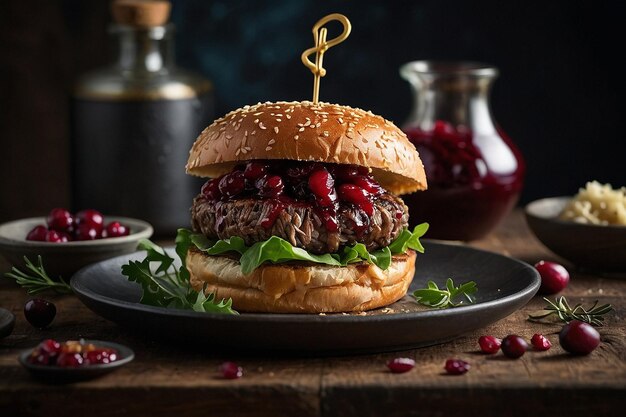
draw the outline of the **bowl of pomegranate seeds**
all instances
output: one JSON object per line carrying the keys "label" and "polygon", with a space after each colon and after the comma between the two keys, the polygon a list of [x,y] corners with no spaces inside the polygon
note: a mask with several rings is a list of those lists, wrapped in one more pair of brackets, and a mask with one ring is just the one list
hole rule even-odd
{"label": "bowl of pomegranate seeds", "polygon": [[19,355],[19,362],[35,376],[46,379],[52,382],[64,382],[94,378],[110,372],[128,363],[134,359],[134,352],[129,348],[123,345],[111,342],[94,340],[79,340],[59,341],[52,339],[46,339],[32,349],[26,350]]}
{"label": "bowl of pomegranate seeds", "polygon": [[23,270],[25,266],[24,256],[37,265],[38,255],[42,257],[43,265],[49,276],[54,278],[60,275],[67,279],[79,269],[89,264],[113,257],[134,252],[140,239],[150,237],[153,232],[152,226],[144,221],[130,218],[104,215],[92,208],[74,213],[62,208],[53,208],[46,217],[27,218],[0,224],[0,253],[14,266]]}

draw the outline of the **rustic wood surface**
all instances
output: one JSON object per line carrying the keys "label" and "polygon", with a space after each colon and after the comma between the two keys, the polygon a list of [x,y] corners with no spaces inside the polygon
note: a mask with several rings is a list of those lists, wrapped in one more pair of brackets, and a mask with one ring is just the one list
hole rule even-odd
{"label": "rustic wood surface", "polygon": [[[14,334],[0,341],[0,416],[60,416],[83,415],[88,410],[90,417],[127,415],[140,416],[356,416],[388,415],[393,416],[464,416],[507,415],[622,416],[626,406],[626,329],[624,325],[626,306],[626,278],[609,278],[580,272],[571,267],[572,281],[563,293],[570,301],[588,304],[596,300],[613,304],[615,310],[601,329],[602,343],[590,356],[575,357],[565,353],[558,344],[559,324],[539,324],[526,321],[528,313],[542,308],[545,303],[537,296],[525,308],[490,326],[443,345],[401,352],[348,357],[314,358],[261,357],[237,355],[233,357],[183,346],[166,345],[135,334],[99,317],[87,309],[73,296],[53,296],[59,312],[52,326],[45,330],[34,329],[25,320],[21,310],[29,295],[4,279],[0,286],[0,306],[13,311],[17,318]],[[92,381],[63,385],[44,384],[33,379],[17,362],[18,353],[49,337],[62,339],[82,337],[115,341],[131,346],[137,355],[135,361],[113,373]],[[491,236],[471,245],[518,258],[533,263],[541,259],[557,260],[528,231],[521,214],[518,210]],[[484,333],[502,337],[513,332],[529,339],[536,332],[545,333],[554,345],[548,352],[529,352],[518,360],[505,359],[502,355],[483,355],[478,352],[477,338]],[[238,380],[222,380],[215,369],[223,360],[235,360],[246,369],[244,377]],[[462,377],[443,374],[443,363],[450,357],[464,358],[471,363],[472,369]],[[405,374],[390,374],[384,363],[397,356],[413,357],[417,368]]]}

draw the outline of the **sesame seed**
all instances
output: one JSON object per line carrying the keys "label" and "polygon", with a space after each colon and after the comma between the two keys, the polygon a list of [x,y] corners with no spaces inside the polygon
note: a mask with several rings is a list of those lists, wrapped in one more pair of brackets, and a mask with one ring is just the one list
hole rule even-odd
{"label": "sesame seed", "polygon": [[340,124],[343,124],[344,122],[342,117],[338,117],[337,119]]}
{"label": "sesame seed", "polygon": [[295,135],[294,138],[294,140],[298,140],[299,136],[300,135]]}
{"label": "sesame seed", "polygon": [[302,127],[299,129],[299,132],[303,132],[305,129],[306,128]]}
{"label": "sesame seed", "polygon": [[259,119],[258,118],[254,120],[254,122],[255,124],[259,123]]}
{"label": "sesame seed", "polygon": [[278,119],[280,118],[276,119],[277,122],[282,122],[282,119]]}
{"label": "sesame seed", "polygon": [[258,116],[264,113],[265,112],[260,111],[262,112],[258,112],[253,114],[254,116]]}
{"label": "sesame seed", "polygon": [[275,139],[270,139],[272,140],[268,141],[268,145],[271,145],[275,143]]}
{"label": "sesame seed", "polygon": [[259,128],[264,130],[267,129],[265,125],[261,122],[259,122]]}
{"label": "sesame seed", "polygon": [[265,151],[269,151],[273,148],[271,146],[267,146],[265,149]]}
{"label": "sesame seed", "polygon": [[291,119],[291,116],[288,114],[285,115],[287,119]]}
{"label": "sesame seed", "polygon": [[242,149],[238,149],[235,154],[237,156],[240,154],[241,150]]}
{"label": "sesame seed", "polygon": [[279,133],[279,129],[276,125],[274,128],[274,132],[277,133]]}

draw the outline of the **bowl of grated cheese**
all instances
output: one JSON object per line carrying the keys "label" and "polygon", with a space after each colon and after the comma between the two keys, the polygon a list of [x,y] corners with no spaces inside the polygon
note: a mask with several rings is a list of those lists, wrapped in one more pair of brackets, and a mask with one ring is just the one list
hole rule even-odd
{"label": "bowl of grated cheese", "polygon": [[607,272],[626,272],[626,188],[613,189],[610,184],[602,184],[592,180],[573,197],[554,197],[537,200],[527,205],[525,209],[526,220],[531,230],[542,243],[553,252],[577,266],[593,270]]}

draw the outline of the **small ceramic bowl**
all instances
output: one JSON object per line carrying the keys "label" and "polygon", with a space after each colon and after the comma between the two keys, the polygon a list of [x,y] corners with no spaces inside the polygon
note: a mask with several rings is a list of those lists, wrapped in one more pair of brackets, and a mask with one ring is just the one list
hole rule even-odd
{"label": "small ceramic bowl", "polygon": [[0,307],[0,339],[8,336],[12,333],[15,323],[15,317],[10,311]]}
{"label": "small ceramic bowl", "polygon": [[33,263],[37,263],[37,256],[41,255],[46,272],[53,278],[60,275],[64,278],[68,278],[82,267],[95,262],[136,251],[138,241],[143,238],[149,238],[153,232],[152,226],[148,222],[130,218],[109,216],[105,216],[105,222],[118,221],[130,228],[131,234],[127,236],[86,241],[76,241],[61,243],[52,243],[26,240],[27,233],[38,225],[45,225],[45,218],[30,218],[12,221],[0,225],[0,252],[12,265],[22,269],[24,265],[24,256],[28,257]]}
{"label": "small ceramic bowl", "polygon": [[543,244],[556,254],[568,260],[577,266],[601,272],[626,272],[626,226],[618,226],[612,225],[604,226],[578,223],[559,219],[558,216],[572,197],[553,197],[535,201],[527,205],[525,209],[526,220],[531,230]]}
{"label": "small ceramic bowl", "polygon": [[105,364],[85,365],[73,368],[50,365],[40,365],[29,362],[29,358],[34,348],[23,351],[18,358],[19,362],[23,366],[35,377],[51,383],[63,383],[87,380],[95,378],[111,372],[121,367],[130,362],[134,359],[134,352],[128,347],[117,343],[94,340],[85,340],[86,345],[90,343],[100,347],[111,348],[117,350],[118,360]]}

